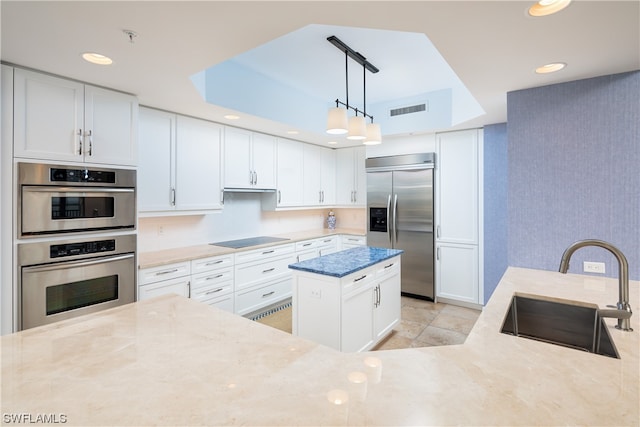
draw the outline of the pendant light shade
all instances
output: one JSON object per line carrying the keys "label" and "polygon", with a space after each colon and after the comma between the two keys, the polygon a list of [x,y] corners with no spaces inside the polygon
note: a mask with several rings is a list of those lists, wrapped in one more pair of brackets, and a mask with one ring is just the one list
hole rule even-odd
{"label": "pendant light shade", "polygon": [[366,137],[362,144],[369,145],[376,145],[381,144],[381,132],[380,125],[376,123],[368,123],[366,126]]}
{"label": "pendant light shade", "polygon": [[352,140],[364,140],[366,137],[366,121],[365,117],[361,116],[354,116],[349,118],[349,122],[347,139]]}
{"label": "pendant light shade", "polygon": [[335,107],[328,110],[327,126],[326,131],[329,134],[339,135],[340,134],[344,134],[348,132],[348,125],[347,110],[343,108]]}

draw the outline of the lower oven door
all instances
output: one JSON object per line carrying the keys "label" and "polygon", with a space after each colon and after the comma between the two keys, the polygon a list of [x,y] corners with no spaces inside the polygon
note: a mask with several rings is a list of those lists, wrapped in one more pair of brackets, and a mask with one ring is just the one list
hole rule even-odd
{"label": "lower oven door", "polygon": [[129,253],[122,255],[96,258],[80,261],[73,261],[37,266],[22,267],[21,275],[21,329],[26,329],[134,302],[136,269],[134,253]]}

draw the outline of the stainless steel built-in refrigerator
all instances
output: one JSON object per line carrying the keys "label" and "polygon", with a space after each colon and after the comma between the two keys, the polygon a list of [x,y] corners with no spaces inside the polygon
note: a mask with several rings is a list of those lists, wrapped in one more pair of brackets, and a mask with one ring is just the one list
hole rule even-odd
{"label": "stainless steel built-in refrigerator", "polygon": [[435,153],[422,153],[406,155],[370,158],[366,159],[367,185],[367,246],[402,249],[401,291],[403,294],[434,300],[434,210],[433,183],[435,159]]}

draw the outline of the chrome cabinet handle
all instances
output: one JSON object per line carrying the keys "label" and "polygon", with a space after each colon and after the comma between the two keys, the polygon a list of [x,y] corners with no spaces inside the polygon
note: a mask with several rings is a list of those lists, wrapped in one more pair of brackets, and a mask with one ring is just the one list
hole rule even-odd
{"label": "chrome cabinet handle", "polygon": [[208,295],[213,294],[219,292],[223,290],[223,288],[217,288],[219,289],[212,290],[205,293],[205,295]]}
{"label": "chrome cabinet handle", "polygon": [[82,129],[79,129],[77,133],[78,137],[78,155],[82,155],[83,147],[83,136]]}
{"label": "chrome cabinet handle", "polygon": [[220,191],[220,201],[221,205],[224,205],[224,191],[222,188]]}
{"label": "chrome cabinet handle", "polygon": [[320,191],[318,193],[319,195],[319,197],[318,200],[320,204],[322,201],[322,192]]}
{"label": "chrome cabinet handle", "polygon": [[262,295],[262,299],[263,298],[267,297],[275,293],[275,291],[272,291],[268,293]]}
{"label": "chrome cabinet handle", "polygon": [[436,229],[436,234],[437,238],[440,238],[441,234],[441,228],[439,224]]}
{"label": "chrome cabinet handle", "polygon": [[267,273],[271,272],[275,270],[275,268],[268,268],[270,269],[263,270],[262,273]]}
{"label": "chrome cabinet handle", "polygon": [[281,192],[282,191],[278,190],[278,204],[282,203],[281,202]]}
{"label": "chrome cabinet handle", "polygon": [[175,188],[171,188],[170,204],[173,206],[177,205],[176,204],[176,192]]}
{"label": "chrome cabinet handle", "polygon": [[261,253],[264,255],[269,254],[274,252],[276,250],[268,250],[270,251],[265,251]]}
{"label": "chrome cabinet handle", "polygon": [[253,185],[254,184],[253,179],[253,170],[252,172],[250,169],[249,174],[250,185]]}
{"label": "chrome cabinet handle", "polygon": [[178,270],[177,268],[173,268],[175,269],[168,270],[157,272],[155,274],[156,276],[168,274],[177,272]]}
{"label": "chrome cabinet handle", "polygon": [[207,281],[210,280],[214,280],[224,276],[223,274],[217,274],[219,275],[207,277],[205,280]]}
{"label": "chrome cabinet handle", "polygon": [[368,276],[366,275],[364,275],[356,279],[354,279],[354,282],[356,282],[364,279]]}
{"label": "chrome cabinet handle", "polygon": [[312,243],[304,243],[306,244],[301,245],[305,247],[308,246],[312,245]]}
{"label": "chrome cabinet handle", "polygon": [[439,260],[440,260],[440,247],[438,247],[436,253],[436,259]]}
{"label": "chrome cabinet handle", "polygon": [[394,263],[392,263],[387,265],[383,268],[386,269],[392,267],[396,264]]}
{"label": "chrome cabinet handle", "polygon": [[324,190],[321,190],[321,203],[324,203],[325,198],[324,195]]}
{"label": "chrome cabinet handle", "polygon": [[223,260],[218,260],[216,261],[208,262],[204,265],[207,266],[219,264],[225,261]]}
{"label": "chrome cabinet handle", "polygon": [[85,136],[88,137],[89,141],[89,145],[88,154],[90,156],[92,156],[92,130],[87,131],[89,132],[85,132]]}

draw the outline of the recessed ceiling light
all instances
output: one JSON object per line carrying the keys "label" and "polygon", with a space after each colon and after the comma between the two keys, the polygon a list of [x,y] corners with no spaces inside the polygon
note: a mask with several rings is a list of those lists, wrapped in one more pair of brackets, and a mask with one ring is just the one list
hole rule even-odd
{"label": "recessed ceiling light", "polygon": [[571,0],[540,0],[528,9],[529,15],[536,17],[545,16],[553,14],[565,8],[570,4]]}
{"label": "recessed ceiling light", "polygon": [[300,134],[299,133],[299,131],[295,130],[291,130],[287,131],[287,134],[294,135]]}
{"label": "recessed ceiling light", "polygon": [[95,64],[102,65],[110,65],[113,63],[112,59],[106,56],[93,52],[87,52],[82,54],[82,58],[87,61]]}
{"label": "recessed ceiling light", "polygon": [[538,74],[543,74],[556,72],[562,69],[566,66],[566,63],[559,62],[557,63],[550,63],[537,68],[536,68],[535,72]]}
{"label": "recessed ceiling light", "polygon": [[337,141],[328,141],[328,144],[332,145],[336,145],[337,143]]}
{"label": "recessed ceiling light", "polygon": [[232,120],[237,120],[241,118],[237,115],[232,114],[228,114],[223,116],[225,119]]}

